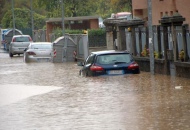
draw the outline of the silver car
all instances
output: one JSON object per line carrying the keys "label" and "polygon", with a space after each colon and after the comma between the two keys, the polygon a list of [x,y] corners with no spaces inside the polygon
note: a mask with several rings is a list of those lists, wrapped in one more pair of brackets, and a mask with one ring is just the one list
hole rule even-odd
{"label": "silver car", "polygon": [[27,48],[30,43],[33,42],[30,36],[28,35],[16,35],[12,37],[12,40],[9,46],[9,56],[12,57],[14,57],[12,56],[17,54],[19,55],[24,53],[25,48]]}
{"label": "silver car", "polygon": [[25,49],[24,56],[24,61],[27,62],[48,62],[52,60],[53,48],[53,44],[50,42],[32,42],[34,43],[30,43],[30,45]]}

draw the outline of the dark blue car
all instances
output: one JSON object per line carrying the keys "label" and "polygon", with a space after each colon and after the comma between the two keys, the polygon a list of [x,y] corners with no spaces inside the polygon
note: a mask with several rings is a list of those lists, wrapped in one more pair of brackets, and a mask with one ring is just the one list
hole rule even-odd
{"label": "dark blue car", "polygon": [[80,75],[87,76],[92,76],[109,75],[113,75],[132,74],[139,74],[140,72],[139,66],[134,60],[131,54],[127,51],[122,51],[109,50],[105,51],[102,51],[92,52],[87,58],[84,62],[85,63],[80,63],[77,65],[82,66],[83,66],[79,73]]}

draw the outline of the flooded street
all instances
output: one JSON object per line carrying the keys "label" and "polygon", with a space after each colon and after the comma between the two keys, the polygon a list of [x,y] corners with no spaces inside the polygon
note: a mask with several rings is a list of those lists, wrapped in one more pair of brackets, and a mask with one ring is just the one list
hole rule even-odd
{"label": "flooded street", "polygon": [[8,54],[1,50],[0,55],[0,130],[190,130],[190,79],[188,79],[157,74],[153,75],[147,72],[142,72],[138,75],[132,75],[93,77],[89,77],[87,78],[79,76],[79,71],[80,67],[76,65],[76,62],[68,63],[29,63],[27,64],[23,62],[23,56],[15,56],[11,59]]}

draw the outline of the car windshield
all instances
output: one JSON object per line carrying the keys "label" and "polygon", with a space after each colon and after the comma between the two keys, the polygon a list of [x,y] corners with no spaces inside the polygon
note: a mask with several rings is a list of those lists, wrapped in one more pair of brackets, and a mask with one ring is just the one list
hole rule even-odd
{"label": "car windshield", "polygon": [[29,37],[16,37],[16,40],[14,41],[19,42],[29,42],[30,41]]}
{"label": "car windshield", "polygon": [[51,49],[52,48],[51,44],[35,44],[37,45],[33,45],[32,44],[31,49]]}
{"label": "car windshield", "polygon": [[99,64],[114,64],[127,63],[131,62],[131,55],[129,54],[111,54],[107,55],[99,55],[97,58],[96,62]]}

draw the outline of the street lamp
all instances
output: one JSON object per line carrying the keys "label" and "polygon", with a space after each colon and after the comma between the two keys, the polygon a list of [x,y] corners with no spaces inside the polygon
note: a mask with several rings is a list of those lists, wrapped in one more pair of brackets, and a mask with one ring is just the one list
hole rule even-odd
{"label": "street lamp", "polygon": [[64,11],[63,0],[61,0],[62,13],[62,34],[64,35],[65,34],[64,23]]}
{"label": "street lamp", "polygon": [[33,0],[30,0],[31,12],[31,18],[32,30],[32,39],[34,39],[33,34],[34,29],[33,16]]}
{"label": "street lamp", "polygon": [[14,10],[14,0],[12,0],[12,10],[13,22],[13,35],[15,35],[15,23]]}
{"label": "street lamp", "polygon": [[154,74],[154,47],[153,42],[152,38],[153,40],[152,27],[152,0],[148,0],[148,22],[149,36],[149,44],[150,58],[150,68],[151,74],[155,75]]}

